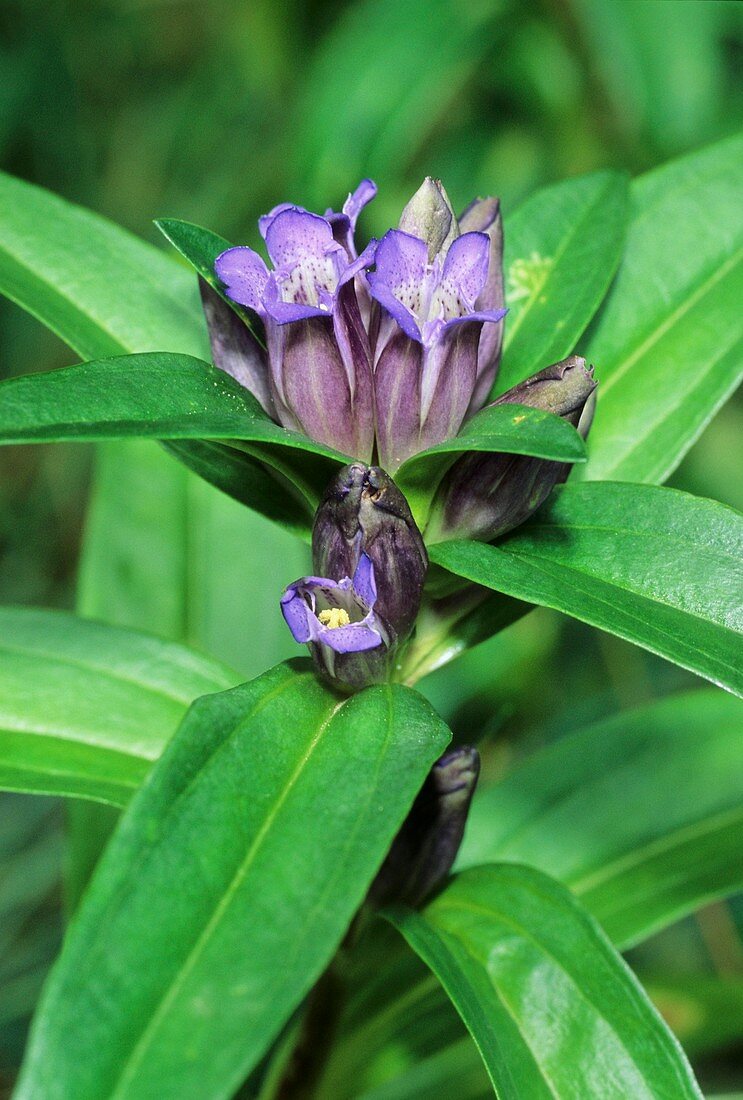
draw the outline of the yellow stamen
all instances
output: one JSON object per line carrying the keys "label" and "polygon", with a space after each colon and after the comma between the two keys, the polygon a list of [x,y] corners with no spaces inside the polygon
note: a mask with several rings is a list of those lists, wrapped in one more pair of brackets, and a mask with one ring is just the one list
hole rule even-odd
{"label": "yellow stamen", "polygon": [[320,611],[318,618],[321,624],[332,629],[351,624],[348,612],[342,608],[331,608]]}

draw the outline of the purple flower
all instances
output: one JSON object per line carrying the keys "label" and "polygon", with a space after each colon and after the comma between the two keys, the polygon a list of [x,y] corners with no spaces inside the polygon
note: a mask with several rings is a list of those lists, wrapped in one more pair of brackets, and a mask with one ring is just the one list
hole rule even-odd
{"label": "purple flower", "polygon": [[215,270],[229,298],[259,315],[266,329],[268,388],[276,416],[283,425],[355,457],[371,458],[373,435],[372,369],[368,335],[359,306],[355,277],[373,263],[376,244],[373,240],[358,257],[352,235],[359,210],[373,197],[374,186],[366,180],[344,205],[343,213],[323,217],[284,203],[259,220],[272,266],[270,270],[259,253],[247,247],[229,248],[216,259]]}
{"label": "purple flower", "polygon": [[374,610],[377,594],[373,563],[366,554],[362,554],[353,576],[337,580],[321,577],[305,577],[288,586],[281,598],[281,610],[295,640],[301,644],[308,644],[316,663],[325,676],[335,684],[345,689],[354,689],[386,679],[388,653],[391,642],[390,631]]}
{"label": "purple flower", "polygon": [[214,265],[227,297],[262,318],[268,349],[264,349],[218,295],[204,288],[204,302],[214,362],[247,386],[276,421],[366,463],[374,459],[393,473],[406,458],[457,433],[464,420],[482,405],[491,390],[499,362],[503,315],[502,237],[498,200],[478,199],[463,213],[460,226],[442,184],[428,177],[403,210],[399,227],[359,252],[355,239],[357,217],[376,193],[376,185],[367,178],[347,198],[340,212],[329,210],[322,216],[284,202],[259,220],[271,265],[250,247],[229,248],[218,257]]}
{"label": "purple flower", "polygon": [[374,354],[377,441],[380,464],[393,473],[407,457],[456,434],[468,413],[478,379],[478,348],[482,326],[499,322],[505,314],[505,309],[477,309],[477,302],[487,285],[491,243],[486,233],[472,231],[454,238],[446,252],[438,251],[430,261],[428,241],[399,230],[389,230],[376,249],[376,271],[367,276],[373,297],[383,309]]}

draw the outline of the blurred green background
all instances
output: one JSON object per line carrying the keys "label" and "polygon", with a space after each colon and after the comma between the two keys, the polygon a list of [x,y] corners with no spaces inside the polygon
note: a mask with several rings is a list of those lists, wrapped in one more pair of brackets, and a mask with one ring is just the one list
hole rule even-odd
{"label": "blurred green background", "polygon": [[[607,165],[637,173],[740,128],[743,111],[743,3],[699,0],[283,0],[6,0],[0,6],[0,163],[4,169],[80,202],[155,242],[152,218],[165,214],[204,224],[232,240],[256,244],[256,217],[284,198],[321,209],[338,205],[364,174],[376,179],[382,190],[362,222],[368,233],[384,231],[425,173],[441,176],[459,208],[477,193],[501,195],[505,218],[535,187]],[[462,738],[484,739],[486,775],[495,776],[517,756],[596,717],[696,683],[692,677],[626,644],[540,610],[432,677],[422,686]],[[194,486],[201,517],[181,568],[215,576],[199,588],[186,627],[164,608],[151,616],[127,604],[110,616],[196,642],[251,675],[294,651],[273,608],[280,586],[303,568],[304,552],[262,521]],[[63,813],[52,800],[4,796],[0,798],[0,1096],[7,1094],[22,1052],[27,1021],[62,930]],[[0,602],[72,607],[93,458],[87,447],[61,446],[0,449]],[[743,1088],[742,1045],[729,1021],[743,1022],[743,905],[716,905],[643,946],[633,958],[641,972],[666,982],[664,1009],[695,1056],[703,1081],[716,1088]],[[731,477],[730,457],[743,429],[743,410],[732,402],[711,425],[674,476],[672,484],[743,508],[743,483]],[[14,307],[0,303],[0,377],[68,364],[74,357],[62,344]],[[122,492],[141,496],[146,527],[139,529],[137,554],[159,559],[162,515],[141,486],[122,478]],[[84,611],[98,607],[88,581],[81,601]],[[688,992],[712,989],[688,1011]]]}

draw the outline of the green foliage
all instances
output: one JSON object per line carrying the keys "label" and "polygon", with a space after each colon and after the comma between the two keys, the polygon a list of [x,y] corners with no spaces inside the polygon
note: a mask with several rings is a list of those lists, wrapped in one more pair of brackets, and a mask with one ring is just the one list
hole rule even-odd
{"label": "green foliage", "polygon": [[743,223],[740,200],[740,163],[743,156],[743,136],[738,136],[655,170],[633,183],[627,246],[618,277],[583,350],[596,366],[600,382],[597,414],[585,477],[654,482],[664,481],[743,377],[743,326],[739,305],[743,292]]}
{"label": "green foliage", "polygon": [[158,638],[73,617],[65,613],[3,608],[0,612],[0,651],[0,785],[3,789],[82,796],[123,805],[139,785],[195,698],[234,685],[238,676],[216,662]]}
{"label": "green foliage", "polygon": [[[141,792],[131,803],[91,885],[44,998],[17,1096],[93,1097],[191,1096],[200,1098],[230,1096],[331,958],[427,771],[446,744],[449,732],[419,695],[401,687],[372,688],[344,702],[324,689],[307,666],[280,666],[247,685],[197,702]],[[105,989],[106,1011],[100,1009],[100,991]]]}
{"label": "green foliage", "polygon": [[506,303],[510,309],[505,324],[503,363],[496,387],[500,393],[549,364],[559,361],[575,351],[576,344],[603,299],[622,255],[627,207],[627,181],[616,173],[601,172],[560,183],[536,193],[506,221],[504,267]]}
{"label": "green foliage", "polygon": [[463,541],[442,542],[431,548],[431,560],[460,576],[520,599],[549,606],[641,645],[741,695],[743,683],[739,658],[741,634],[740,566],[743,517],[732,509],[667,489],[611,483],[594,483],[560,489],[533,520],[495,546]]}
{"label": "green foliage", "polygon": [[740,749],[743,732],[743,703],[728,695],[708,689],[669,698],[589,726],[539,751],[498,783],[477,792],[458,865],[466,867],[485,862],[507,860],[536,867],[569,885],[618,946],[627,947],[710,900],[743,888],[743,872],[739,856],[743,835],[743,811],[739,794],[743,788],[743,760]]}
{"label": "green foliage", "polygon": [[432,498],[443,476],[456,458],[467,451],[500,452],[535,456],[557,461],[573,463],[585,461],[585,446],[579,434],[568,421],[542,410],[509,404],[484,408],[467,421],[457,436],[414,455],[401,466],[395,478],[422,525]]}
{"label": "green foliage", "polygon": [[439,978],[468,1027],[482,1055],[498,1096],[503,1100],[598,1095],[608,1098],[675,1096],[700,1098],[701,1094],[679,1048],[631,975],[597,926],[562,887],[539,872],[526,867],[505,865],[475,868],[460,875],[419,914],[411,910],[393,910],[389,917]]}
{"label": "green foliage", "polygon": [[[600,401],[586,452],[567,423],[483,413],[455,440],[399,472],[421,515],[460,445],[576,462],[573,480],[663,482],[740,380],[740,138],[733,137],[655,169],[658,159],[726,135],[741,117],[733,80],[740,21],[736,5],[692,0],[672,5],[574,0],[547,8],[534,3],[360,0],[330,7],[258,0],[240,12],[228,4],[38,8],[30,19],[3,17],[0,147],[13,167],[145,233],[153,212],[173,211],[242,241],[255,216],[281,198],[334,208],[366,172],[385,186],[364,220],[383,232],[425,172],[442,176],[457,205],[498,188],[505,214],[508,315],[500,390],[575,349],[595,362]],[[699,1096],[670,1036],[591,918],[620,946],[644,942],[638,970],[691,1054],[709,1053],[740,1034],[740,985],[729,975],[667,974],[652,934],[707,901],[740,890],[740,703],[709,688],[623,709],[694,683],[684,667],[740,692],[737,562],[740,516],[715,502],[650,488],[592,484],[564,489],[529,527],[493,546],[439,545],[436,560],[493,591],[485,600],[427,609],[400,673],[412,682],[488,638],[437,683],[459,735],[481,742],[489,783],[478,793],[460,865],[467,868],[420,914],[398,911],[395,920],[440,976],[434,978],[390,928],[379,953],[349,940],[330,970],[347,996],[332,1052],[316,1044],[318,1100],[477,1097],[558,1095]],[[126,802],[143,780],[92,884],[45,995],[19,1097],[229,1097],[265,1055],[240,1094],[272,1100],[302,1045],[317,993],[298,1006],[338,945],[447,731],[407,688],[376,689],[348,702],[330,696],[308,672],[279,668],[243,688],[197,701],[162,760],[150,769],[192,700],[240,679],[217,661],[155,637],[42,611],[0,611],[0,787]],[[210,368],[193,271],[101,218],[9,176],[0,177],[0,289],[92,363],[6,384],[17,439],[102,438],[77,593],[81,613],[192,644],[253,677],[294,650],[274,606],[282,584],[306,570],[306,552],[282,527],[307,539],[314,503],[338,457],[270,425],[241,390]],[[62,837],[42,802],[10,796],[0,807],[0,1093],[24,1043],[19,1020],[32,1008],[60,931],[49,915]],[[0,495],[5,591],[39,601],[33,570],[54,572],[52,599],[71,601],[75,518],[58,579],[49,559],[64,472],[54,451],[4,449]],[[729,457],[740,428],[735,407],[697,446],[676,485],[732,502]],[[0,338],[10,374],[69,362],[10,310]],[[82,892],[110,826],[74,804],[71,895]],[[158,226],[206,280],[226,238],[173,218]],[[666,657],[664,661],[543,611],[493,638],[539,602]],[[40,469],[46,478],[22,507],[42,516],[30,537],[15,529],[14,497]],[[629,185],[609,167],[646,173]],[[562,694],[571,709],[544,714]],[[534,752],[535,727],[552,743]],[[149,440],[172,432],[165,452]],[[741,943],[731,910],[728,935]]]}

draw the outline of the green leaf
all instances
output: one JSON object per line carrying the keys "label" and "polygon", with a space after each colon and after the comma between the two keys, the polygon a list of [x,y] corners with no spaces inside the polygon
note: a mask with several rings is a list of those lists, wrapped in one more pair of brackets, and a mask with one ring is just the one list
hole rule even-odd
{"label": "green leaf", "polygon": [[460,455],[468,451],[497,452],[534,456],[557,461],[573,463],[585,461],[586,453],[584,441],[574,427],[567,421],[549,412],[525,406],[508,404],[493,406],[483,409],[464,425],[458,435],[411,457],[398,470],[394,478],[407,497],[417,519],[422,526],[432,499],[440,482],[447,470]]}
{"label": "green leaf", "polygon": [[743,136],[737,136],[655,170],[632,184],[631,219],[625,255],[617,280],[583,351],[595,364],[599,380],[597,414],[591,433],[586,478],[660,482],[667,478],[719,407],[733,391],[743,375],[743,320],[739,306],[743,295],[743,212],[740,201],[740,165],[743,154]]}
{"label": "green leaf", "polygon": [[619,947],[628,947],[712,899],[743,888],[743,867],[739,856],[743,846],[743,705],[738,699],[713,689],[703,689],[618,715],[577,732],[540,751],[496,784],[476,792],[458,865],[465,867],[495,860],[529,864],[569,885]]}
{"label": "green leaf", "polygon": [[0,609],[0,754],[0,789],[71,795],[122,805],[131,797],[178,726],[193,698],[232,686],[239,677],[215,661],[149,635],[79,619],[67,613],[21,609]]}
{"label": "green leaf", "polygon": [[57,334],[83,358],[98,358],[133,351],[176,351],[203,356],[208,346],[194,277],[161,252],[109,222],[46,191],[0,173],[0,291],[24,308]]}
{"label": "green leaf", "polygon": [[[160,251],[96,215],[22,181],[0,174],[0,291],[24,308],[57,334],[83,358],[95,359],[130,352],[178,352],[202,357],[208,354],[206,330],[194,275]],[[184,440],[177,448],[178,457],[202,477],[244,503],[260,509],[268,499],[276,498],[268,517],[281,523],[291,511],[291,493],[254,459],[243,457],[241,469],[233,454],[216,463],[213,453],[206,459],[203,448]],[[118,458],[123,467],[127,451],[121,451]],[[168,484],[173,480],[166,472],[161,479]],[[300,529],[306,527],[307,519],[299,521]],[[248,488],[254,491],[248,502]]]}
{"label": "green leaf", "polygon": [[45,992],[16,1096],[82,1100],[157,1097],[202,1100],[230,1097],[331,958],[427,771],[448,742],[449,732],[422,697],[400,686],[371,688],[343,701],[326,690],[305,663],[279,667],[241,688],[197,701],[140,793],[133,800],[102,859]]}
{"label": "green leaf", "polygon": [[344,455],[276,424],[263,412],[255,398],[229,375],[192,356],[153,352],[92,361],[57,370],[9,379],[0,385],[0,442],[11,443],[42,441],[113,439],[132,437],[164,439],[237,439],[309,451],[345,463]]}
{"label": "green leaf", "polygon": [[477,867],[460,875],[420,913],[404,909],[392,910],[391,920],[439,978],[479,1047],[499,1100],[532,1100],[599,1096],[606,1100],[702,1097],[681,1050],[633,976],[591,917],[581,909],[565,888],[534,869],[513,865]]}
{"label": "green leaf", "polygon": [[[14,378],[0,384],[0,443],[141,438],[181,441],[170,449],[190,468],[231,495],[296,530],[304,531],[310,523],[322,489],[346,456],[276,424],[264,414],[255,398],[229,375],[194,357],[169,353],[144,353],[83,363],[59,370]],[[255,445],[242,449],[200,441],[204,439],[244,441]],[[282,455],[293,450],[302,451],[301,462],[293,467]]]}
{"label": "green leaf", "polygon": [[536,193],[505,221],[504,271],[506,282],[506,304],[510,310],[505,322],[503,361],[497,384],[498,393],[507,390],[522,379],[571,354],[603,298],[619,263],[624,239],[627,209],[627,183],[625,177],[614,172],[599,172],[558,183]]}
{"label": "green leaf", "polygon": [[741,552],[743,548],[743,517],[731,508],[674,490],[617,483],[592,483],[559,489],[529,523],[494,546],[459,540],[431,546],[431,559],[451,572],[519,599],[548,606],[634,642],[737,693],[743,695],[743,669],[740,658],[743,611],[741,603]]}

